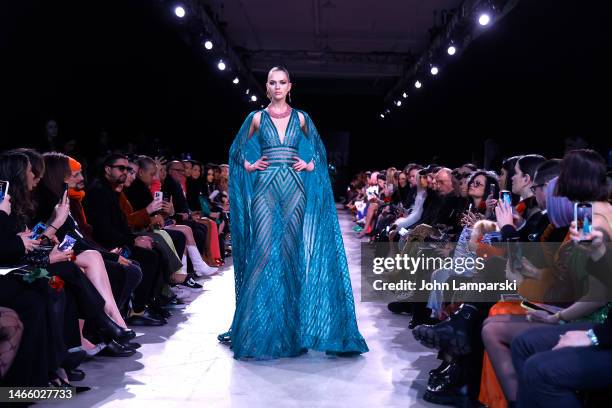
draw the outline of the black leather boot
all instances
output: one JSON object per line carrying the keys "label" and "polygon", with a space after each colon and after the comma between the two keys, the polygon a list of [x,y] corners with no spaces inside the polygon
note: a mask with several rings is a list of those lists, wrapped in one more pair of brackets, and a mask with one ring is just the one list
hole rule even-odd
{"label": "black leather boot", "polygon": [[474,330],[475,326],[481,322],[480,311],[473,306],[468,304],[464,304],[456,312],[444,321],[435,325],[420,325],[413,330],[413,334],[416,340],[427,347],[444,351],[454,356],[468,355],[471,351],[471,334]]}
{"label": "black leather boot", "polygon": [[426,392],[425,392],[423,399],[434,404],[459,406],[461,407],[466,406],[468,399],[464,388],[465,384],[464,377],[459,363],[453,362],[444,369],[436,376],[430,376]]}

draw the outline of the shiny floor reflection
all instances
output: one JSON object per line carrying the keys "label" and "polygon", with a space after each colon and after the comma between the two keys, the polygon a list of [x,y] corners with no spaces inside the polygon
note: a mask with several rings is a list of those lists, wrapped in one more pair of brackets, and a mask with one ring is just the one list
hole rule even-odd
{"label": "shiny floor reflection", "polygon": [[435,354],[417,343],[407,328],[409,317],[394,315],[387,311],[385,304],[360,302],[360,247],[360,241],[352,230],[353,225],[348,214],[340,211],[339,216],[350,268],[359,327],[371,351],[362,356],[350,358],[328,357],[324,353],[312,352],[297,358],[258,362],[235,361],[229,348],[217,342],[216,335],[226,330],[232,318],[234,303],[233,271],[230,260],[220,276],[201,281],[205,289],[183,310],[175,310],[168,326],[136,330],[141,335],[136,339],[143,345],[137,354],[130,358],[111,358],[101,357],[81,365],[87,376],[80,384],[94,388],[68,402],[55,403],[47,402],[36,406],[89,407],[250,407],[407,407],[436,406],[425,402],[421,398],[426,386],[428,371],[436,366]]}

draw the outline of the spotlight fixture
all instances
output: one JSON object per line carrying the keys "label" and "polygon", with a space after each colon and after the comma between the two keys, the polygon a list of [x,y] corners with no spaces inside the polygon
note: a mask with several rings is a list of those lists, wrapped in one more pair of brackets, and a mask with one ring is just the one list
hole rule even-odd
{"label": "spotlight fixture", "polygon": [[480,25],[484,27],[485,26],[489,25],[491,21],[491,19],[490,15],[486,13],[481,13],[483,14],[480,14],[478,21]]}
{"label": "spotlight fixture", "polygon": [[226,64],[222,61],[224,60],[220,60],[217,65],[218,69],[222,71],[224,71],[226,68]]}
{"label": "spotlight fixture", "polygon": [[213,48],[213,44],[212,41],[208,40],[207,40],[204,42],[204,46],[206,50],[210,50]]}
{"label": "spotlight fixture", "polygon": [[408,95],[405,91],[402,95],[402,96],[405,100],[408,96]]}
{"label": "spotlight fixture", "polygon": [[257,101],[257,97],[256,95],[252,95],[251,97],[251,101],[255,102]]}
{"label": "spotlight fixture", "polygon": [[439,70],[437,66],[432,66],[430,71],[431,75],[436,76],[439,72]]}
{"label": "spotlight fixture", "polygon": [[246,96],[247,95],[250,93],[250,89],[248,87],[245,92]]}
{"label": "spotlight fixture", "polygon": [[414,86],[418,89],[420,89],[422,87],[422,83],[421,82],[417,80],[414,84]]}
{"label": "spotlight fixture", "polygon": [[185,17],[186,13],[185,8],[182,6],[176,6],[174,9],[174,11],[175,15],[179,18],[181,18]]}
{"label": "spotlight fixture", "polygon": [[387,108],[385,111],[385,114],[389,114],[390,112],[389,108],[388,110]]}
{"label": "spotlight fixture", "polygon": [[232,82],[234,83],[232,84],[238,84],[239,82],[239,78],[237,77],[235,77]]}
{"label": "spotlight fixture", "polygon": [[402,101],[401,100],[397,100],[396,102],[395,100],[395,104],[398,108],[399,107],[402,105]]}
{"label": "spotlight fixture", "polygon": [[451,46],[448,47],[447,52],[448,54],[452,56],[456,54],[456,47],[451,45]]}
{"label": "spotlight fixture", "polygon": [[383,120],[385,117],[385,115],[381,113],[380,116]]}

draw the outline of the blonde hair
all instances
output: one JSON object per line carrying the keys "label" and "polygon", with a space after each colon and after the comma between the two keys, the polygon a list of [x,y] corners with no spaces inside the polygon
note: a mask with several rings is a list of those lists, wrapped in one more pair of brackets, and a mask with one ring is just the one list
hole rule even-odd
{"label": "blonde hair", "polygon": [[270,74],[275,71],[281,71],[285,73],[289,82],[291,82],[289,71],[284,67],[282,66],[275,66],[271,68],[268,73],[268,78]]}

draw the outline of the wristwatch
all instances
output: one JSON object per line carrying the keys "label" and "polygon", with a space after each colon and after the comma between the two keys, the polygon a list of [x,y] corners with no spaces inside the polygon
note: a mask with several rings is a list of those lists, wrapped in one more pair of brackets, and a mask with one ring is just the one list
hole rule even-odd
{"label": "wristwatch", "polygon": [[594,329],[590,329],[587,331],[587,335],[593,346],[597,346],[599,345],[599,341],[596,335],[593,330]]}

